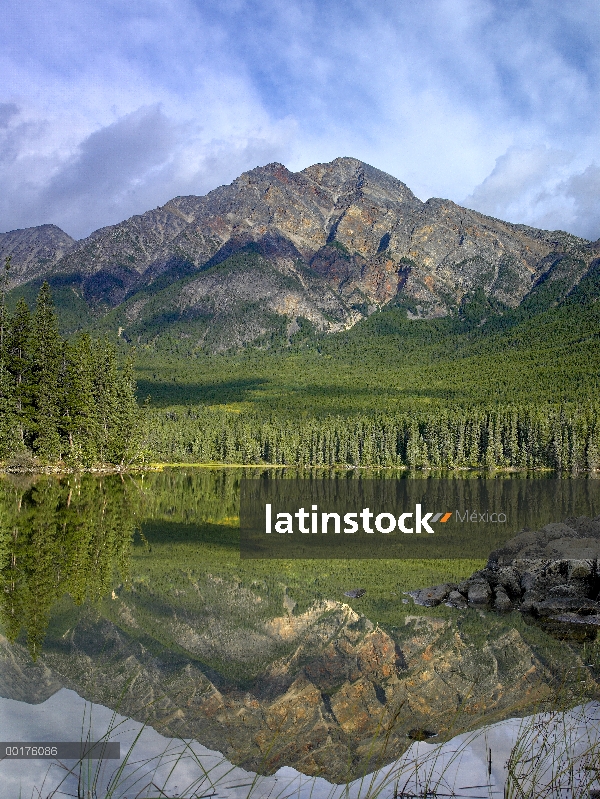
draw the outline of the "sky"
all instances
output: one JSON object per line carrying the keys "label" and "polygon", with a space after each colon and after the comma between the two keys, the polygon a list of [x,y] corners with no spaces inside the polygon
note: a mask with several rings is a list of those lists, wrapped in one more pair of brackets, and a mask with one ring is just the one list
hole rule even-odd
{"label": "sky", "polygon": [[344,155],[358,158],[401,179],[421,200],[440,196],[499,218],[549,229],[562,229],[593,240],[600,238],[600,7],[597,0],[352,0],[31,0],[3,0],[3,42],[0,60],[0,232],[52,222],[76,238],[162,204],[177,195],[203,194],[254,167],[278,160],[294,171]]}

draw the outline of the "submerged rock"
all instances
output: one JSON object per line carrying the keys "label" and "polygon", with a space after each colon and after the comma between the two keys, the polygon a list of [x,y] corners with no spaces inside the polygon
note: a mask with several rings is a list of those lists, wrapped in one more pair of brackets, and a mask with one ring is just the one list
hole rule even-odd
{"label": "submerged rock", "polygon": [[438,606],[448,598],[451,592],[457,588],[456,584],[450,583],[445,583],[440,585],[414,591],[407,592],[407,595],[411,596],[416,604],[429,607]]}

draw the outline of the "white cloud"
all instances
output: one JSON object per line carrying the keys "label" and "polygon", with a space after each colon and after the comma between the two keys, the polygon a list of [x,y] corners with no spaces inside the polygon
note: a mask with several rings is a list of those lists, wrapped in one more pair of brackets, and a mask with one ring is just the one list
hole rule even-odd
{"label": "white cloud", "polygon": [[582,169],[581,159],[573,153],[541,146],[526,148],[511,147],[498,159],[492,173],[462,202],[466,206],[492,216],[545,229],[563,229],[585,238],[594,240],[600,236],[600,169],[593,164]]}
{"label": "white cloud", "polygon": [[90,134],[65,158],[28,155],[26,150],[35,148],[35,142],[45,132],[18,125],[5,140],[0,157],[0,169],[5,185],[15,184],[11,192],[0,196],[0,209],[7,229],[52,221],[76,237],[88,235],[93,229],[116,222],[164,203],[178,194],[202,194],[223,183],[229,182],[245,170],[269,161],[286,159],[288,138],[293,128],[286,120],[278,126],[243,131],[239,134],[209,139],[195,123],[179,123],[169,118],[158,105],[141,108]]}
{"label": "white cloud", "polygon": [[[0,229],[52,221],[79,236],[123,214],[141,212],[175,194],[204,192],[260,163],[279,159],[295,169],[342,155],[356,156],[403,179],[419,196],[470,197],[499,216],[521,214],[520,222],[543,218],[557,227],[590,226],[586,209],[562,184],[600,160],[597,107],[600,101],[600,62],[597,40],[599,19],[595,0],[566,4],[557,0],[434,0],[417,4],[402,0],[260,0],[133,0],[125,5],[111,0],[58,0],[54,2],[6,0],[5,33],[0,72],[11,90],[0,98],[0,177],[7,188],[0,202]],[[153,122],[154,136],[143,127]]]}
{"label": "white cloud", "polygon": [[572,198],[574,202],[574,227],[577,227],[581,235],[592,240],[600,239],[600,168],[595,164],[591,164],[583,172],[573,175],[560,186],[567,197]]}

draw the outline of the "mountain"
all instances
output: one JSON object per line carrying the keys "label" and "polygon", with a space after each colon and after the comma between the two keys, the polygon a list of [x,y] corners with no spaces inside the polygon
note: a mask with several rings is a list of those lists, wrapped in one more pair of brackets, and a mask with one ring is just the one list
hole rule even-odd
{"label": "mountain", "polygon": [[[62,294],[56,304],[77,303],[77,310],[69,309],[71,326],[88,313],[128,338],[150,340],[166,333],[213,351],[279,338],[289,338],[302,329],[333,332],[350,327],[374,311],[393,302],[404,306],[411,318],[439,318],[455,313],[471,298],[480,294],[496,310],[513,308],[539,294],[547,305],[562,299],[597,266],[600,246],[561,231],[544,231],[491,218],[442,199],[419,200],[402,182],[354,158],[340,158],[293,173],[279,163],[256,168],[202,197],[177,197],[159,208],[97,231],[77,243],[51,225],[0,235],[0,252],[7,252],[13,240],[13,283],[28,295],[46,277]],[[51,231],[56,242],[45,264],[39,254]]]}
{"label": "mountain", "polygon": [[47,274],[73,246],[76,241],[55,225],[46,224],[41,226],[12,231],[0,235],[0,258],[3,263],[7,257],[11,257],[11,265],[9,275],[9,286],[16,286]]}
{"label": "mountain", "polygon": [[[164,615],[140,600],[139,590],[114,593],[113,608],[71,607],[49,631],[40,660],[33,664],[21,642],[11,644],[0,634],[2,665],[1,695],[36,704],[63,687],[149,725],[165,735],[197,740],[245,768],[271,774],[284,765],[343,784],[400,757],[415,740],[444,739],[516,715],[538,710],[541,702],[552,700],[560,680],[566,708],[572,686],[562,681],[570,668],[583,676],[575,697],[596,697],[599,685],[577,651],[551,639],[514,618],[490,615],[481,620],[475,611],[446,617],[409,614],[389,633],[349,607],[333,600],[316,601],[305,613],[256,620],[251,630],[228,626],[226,613],[208,620],[197,613]],[[267,660],[266,669],[253,680],[232,681],[206,666],[206,655],[248,666],[261,656]],[[240,601],[225,580],[218,583],[233,603]],[[171,654],[156,634],[158,626],[171,640]]]}

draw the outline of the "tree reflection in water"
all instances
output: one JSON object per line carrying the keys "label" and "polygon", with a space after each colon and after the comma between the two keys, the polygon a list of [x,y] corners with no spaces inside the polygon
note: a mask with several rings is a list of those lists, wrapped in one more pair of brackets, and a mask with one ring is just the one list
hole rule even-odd
{"label": "tree reflection in water", "polygon": [[130,545],[134,535],[141,496],[134,482],[115,474],[98,478],[88,474],[60,479],[49,477],[26,480],[0,480],[0,619],[11,642],[15,641],[22,630],[26,631],[28,649],[34,660],[39,656],[54,603],[67,592],[78,605],[85,600],[96,600],[109,593],[116,572],[124,584],[129,580]]}

